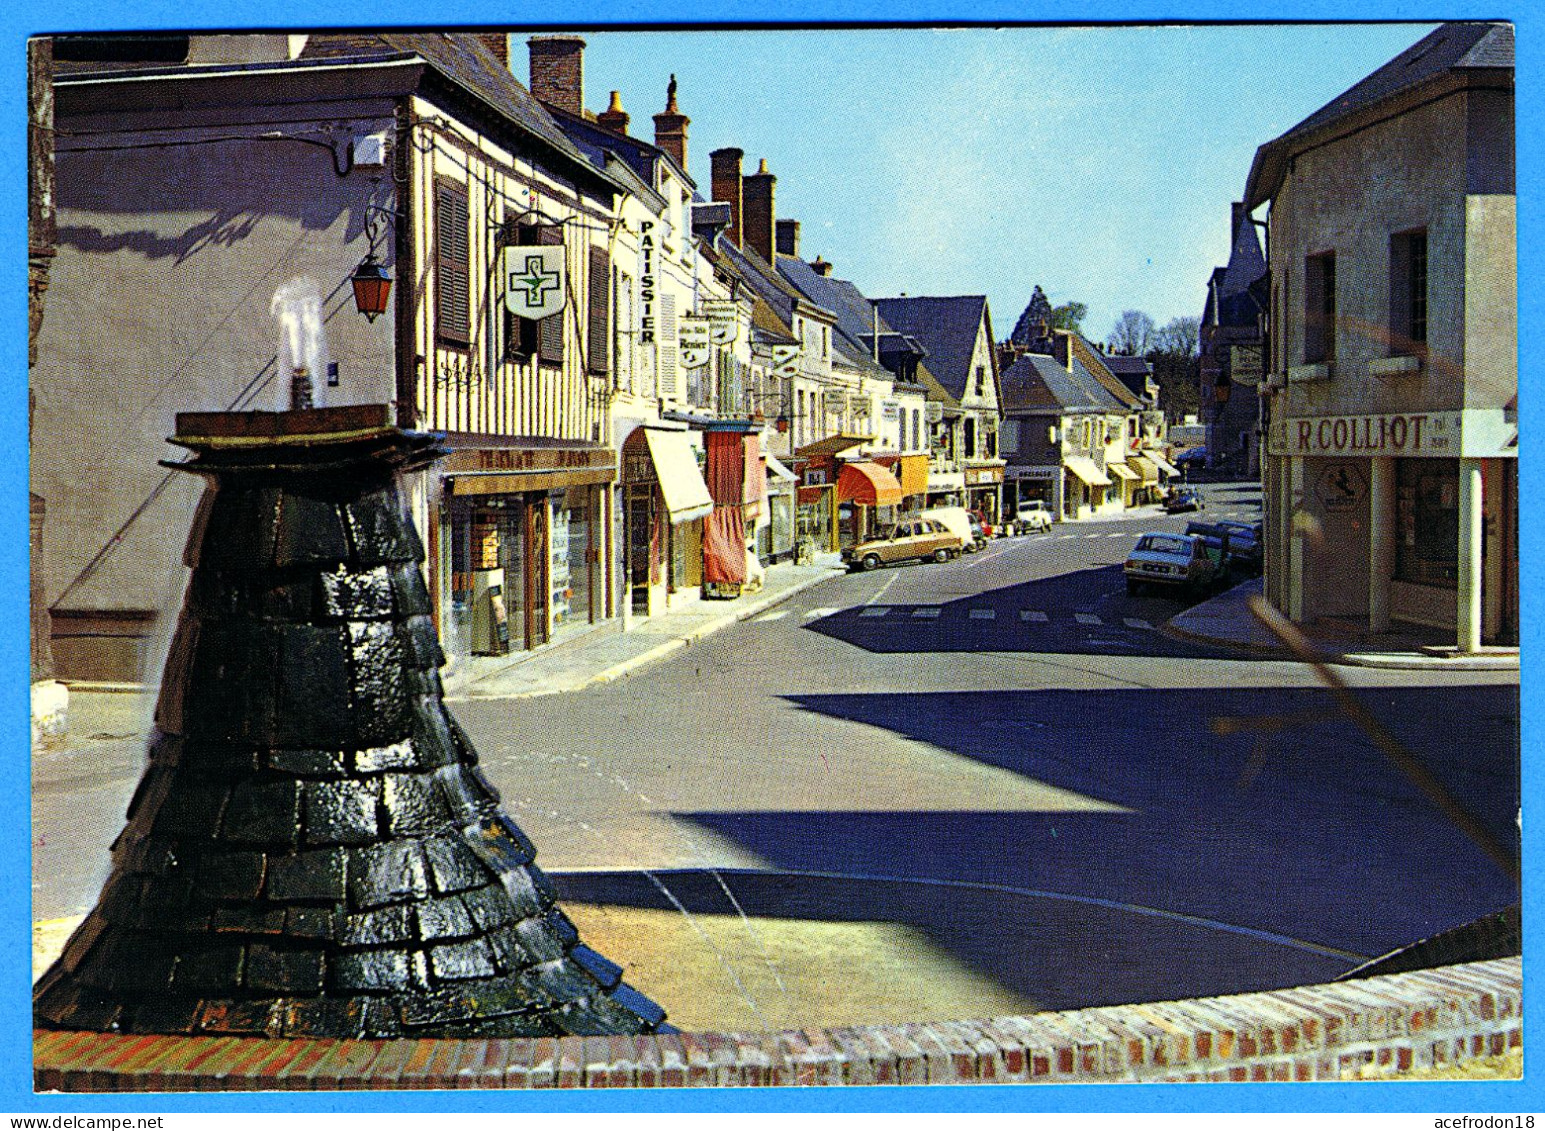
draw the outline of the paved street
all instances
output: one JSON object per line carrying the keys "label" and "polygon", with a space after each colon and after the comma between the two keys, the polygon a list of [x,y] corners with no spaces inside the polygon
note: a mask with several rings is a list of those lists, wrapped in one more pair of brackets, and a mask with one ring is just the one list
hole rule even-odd
{"label": "paved street", "polygon": [[[1330,978],[1360,960],[1509,904],[1516,898],[1496,869],[1335,710],[1306,667],[1180,643],[1158,629],[1185,606],[1175,596],[1127,596],[1118,565],[1140,531],[1182,528],[1191,515],[1057,525],[1051,534],[1004,540],[963,560],[840,576],[619,682],[566,696],[455,703],[510,811],[534,839],[569,900],[635,912],[612,925],[618,957],[649,950],[639,932],[666,939],[681,960],[722,970],[745,994],[771,951],[852,978],[906,979],[908,962],[948,965],[972,990],[955,1015],[1233,992]],[[1501,837],[1516,836],[1517,676],[1345,670],[1370,709]],[[36,919],[66,916],[90,906],[139,764],[140,737],[107,732],[89,758],[43,771],[37,790]],[[1206,518],[1253,517],[1257,495],[1247,487],[1209,486]],[[761,928],[750,944],[726,937],[742,910]],[[799,1001],[786,1001],[779,1017],[799,1021]],[[585,931],[606,932],[608,917],[598,912]]]}

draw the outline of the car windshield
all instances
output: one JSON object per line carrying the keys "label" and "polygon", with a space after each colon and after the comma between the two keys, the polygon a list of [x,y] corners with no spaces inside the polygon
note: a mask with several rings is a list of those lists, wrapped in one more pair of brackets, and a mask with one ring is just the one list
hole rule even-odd
{"label": "car windshield", "polygon": [[1146,535],[1141,538],[1135,549],[1139,551],[1151,551],[1163,553],[1184,554],[1190,554],[1190,543],[1185,539],[1177,536],[1163,535]]}

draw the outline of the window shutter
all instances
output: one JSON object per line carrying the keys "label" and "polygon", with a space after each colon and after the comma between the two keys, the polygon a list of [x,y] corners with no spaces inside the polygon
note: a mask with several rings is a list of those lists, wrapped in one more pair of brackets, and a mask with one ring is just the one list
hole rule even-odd
{"label": "window shutter", "polygon": [[441,340],[463,346],[470,345],[470,218],[466,189],[453,183],[439,182],[436,194],[436,333]]}
{"label": "window shutter", "polygon": [[[564,328],[565,309],[539,321],[539,352],[543,363],[561,364],[563,360],[565,339]],[[546,246],[562,246],[564,242],[562,228],[558,226],[547,226],[537,229],[538,244]]]}
{"label": "window shutter", "polygon": [[609,254],[604,247],[593,245],[589,249],[588,306],[588,354],[587,363],[590,373],[607,374],[610,369],[609,353],[611,296],[610,291],[611,268]]}
{"label": "window shutter", "polygon": [[676,295],[662,293],[659,297],[659,317],[658,364],[659,396],[663,399],[681,400],[678,381],[678,333],[676,311]]}

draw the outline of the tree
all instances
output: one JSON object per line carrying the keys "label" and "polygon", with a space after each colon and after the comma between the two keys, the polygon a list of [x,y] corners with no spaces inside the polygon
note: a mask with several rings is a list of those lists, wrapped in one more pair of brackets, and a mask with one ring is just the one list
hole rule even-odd
{"label": "tree", "polygon": [[1082,320],[1087,314],[1087,305],[1079,302],[1070,302],[1051,309],[1051,328],[1067,330],[1082,335]]}
{"label": "tree", "polygon": [[1136,310],[1126,310],[1120,316],[1110,334],[1108,345],[1111,353],[1135,356],[1145,356],[1151,347],[1155,331],[1153,320],[1146,313]]}
{"label": "tree", "polygon": [[1175,318],[1155,332],[1151,346],[1153,352],[1172,356],[1190,358],[1198,353],[1200,337],[1200,318],[1187,316]]}
{"label": "tree", "polygon": [[1200,318],[1179,316],[1154,333],[1151,347],[1147,355],[1153,367],[1154,380],[1160,387],[1160,404],[1169,419],[1176,420],[1189,413],[1199,412],[1200,403],[1200,371],[1199,340]]}

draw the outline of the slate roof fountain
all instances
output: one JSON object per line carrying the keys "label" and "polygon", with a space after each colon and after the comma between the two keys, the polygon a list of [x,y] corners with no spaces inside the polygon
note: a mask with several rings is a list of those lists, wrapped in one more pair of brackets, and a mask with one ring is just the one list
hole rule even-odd
{"label": "slate roof fountain", "polygon": [[583,945],[534,859],[534,846],[498,807],[498,793],[479,770],[476,751],[442,702],[441,653],[419,564],[424,553],[397,478],[441,455],[434,437],[397,430],[383,404],[269,413],[181,414],[175,442],[194,454],[178,466],[209,481],[185,555],[193,572],[164,674],[146,768],[113,849],[112,870],[96,904],[34,991],[38,1027],[144,1033],[364,1037],[642,1033],[664,1029],[662,1009],[621,980],[621,968]]}

